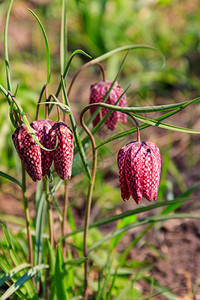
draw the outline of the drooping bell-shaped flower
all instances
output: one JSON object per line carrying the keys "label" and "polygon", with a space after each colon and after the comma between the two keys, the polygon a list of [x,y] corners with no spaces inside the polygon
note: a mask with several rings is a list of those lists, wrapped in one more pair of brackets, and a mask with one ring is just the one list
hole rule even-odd
{"label": "drooping bell-shaped flower", "polygon": [[[50,137],[49,132],[52,127],[55,123],[54,121],[50,120],[36,120],[30,124],[31,127],[36,130],[39,135],[39,140],[42,145],[46,148],[48,149],[52,149],[51,146]],[[42,172],[42,176],[43,176],[47,175],[52,164],[53,159],[53,155],[52,151],[47,151],[41,148],[41,162]]]}
{"label": "drooping bell-shaped flower", "polygon": [[119,150],[118,157],[119,179],[121,191],[121,195],[124,201],[127,201],[131,195],[137,204],[141,201],[142,197],[146,198],[149,201],[156,200],[158,191],[160,177],[161,165],[161,157],[159,149],[157,145],[152,142],[131,142]]}
{"label": "drooping bell-shaped flower", "polygon": [[54,124],[51,129],[49,133],[51,142],[51,146],[53,149],[56,145],[56,141],[58,140],[57,148],[53,151],[52,151],[54,162],[54,164],[55,170],[61,179],[66,180],[66,179],[71,177],[72,170],[73,156],[73,136],[71,131],[69,127],[63,122],[59,121]]}
{"label": "drooping bell-shaped flower", "polygon": [[[103,99],[110,88],[112,84],[112,81],[101,81],[94,84],[91,87],[89,104],[97,103],[102,102]],[[115,111],[113,111],[110,116],[109,116],[105,122],[105,126],[106,125],[108,129],[113,130],[115,129],[119,120],[124,124],[126,124],[127,120],[127,115],[123,113]],[[110,93],[108,98],[105,103],[113,105],[115,104],[124,91],[118,83],[116,81]],[[106,108],[102,108],[93,121],[93,126],[95,126],[99,123],[101,118],[100,114],[102,114],[103,118],[110,110]],[[117,105],[122,107],[126,107],[127,105],[126,95],[124,94]],[[97,108],[98,107],[91,107],[90,110],[91,115],[94,113]]]}
{"label": "drooping bell-shaped flower", "polygon": [[[41,149],[40,147],[34,140],[28,129],[24,123],[21,124],[15,131],[12,136],[12,140],[20,158],[25,169],[32,179],[33,181],[40,180],[41,180],[42,176],[41,157]],[[38,133],[34,130],[33,130],[35,135],[38,139],[39,140],[40,138]]]}

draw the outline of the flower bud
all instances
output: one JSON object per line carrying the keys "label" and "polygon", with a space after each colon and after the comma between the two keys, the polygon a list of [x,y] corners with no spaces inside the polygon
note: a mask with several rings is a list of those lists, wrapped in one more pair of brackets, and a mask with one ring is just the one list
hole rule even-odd
{"label": "flower bud", "polygon": [[149,142],[130,142],[118,152],[118,157],[119,179],[121,191],[121,195],[124,201],[127,201],[131,195],[137,204],[141,201],[142,197],[146,198],[149,201],[156,200],[158,191],[160,177],[161,165],[161,157],[159,149],[156,144]]}
{"label": "flower bud", "polygon": [[[13,142],[16,149],[20,158],[25,169],[32,179],[33,181],[40,180],[41,180],[42,176],[41,159],[41,149],[39,145],[35,142],[33,138],[25,124],[24,123],[18,127],[13,134],[12,137]],[[38,139],[39,141],[39,134],[34,130],[33,130],[35,135]]]}
{"label": "flower bud", "polygon": [[[102,102],[103,99],[110,88],[112,84],[112,81],[101,81],[97,83],[92,85],[91,88],[89,104]],[[124,124],[126,124],[127,120],[127,115],[123,113],[117,111],[113,111],[110,116],[109,116],[105,122],[105,126],[106,125],[108,129],[113,130],[115,129],[119,120]],[[123,90],[117,82],[116,81],[105,103],[113,105],[115,104],[124,91]],[[117,105],[122,107],[126,107],[127,105],[126,95],[124,94]],[[93,121],[93,126],[96,126],[100,121],[100,114],[99,112]],[[102,116],[103,117],[111,110],[103,107],[100,112],[101,112]],[[98,107],[91,107],[90,110],[91,115],[94,113],[97,108]]]}
{"label": "flower bud", "polygon": [[52,127],[49,133],[50,136],[51,146],[53,149],[56,145],[57,138],[58,140],[58,144],[55,150],[51,152],[54,154],[53,155],[55,171],[56,171],[60,178],[64,180],[71,177],[72,170],[73,154],[73,137],[72,132],[68,126],[63,122],[56,122]]}

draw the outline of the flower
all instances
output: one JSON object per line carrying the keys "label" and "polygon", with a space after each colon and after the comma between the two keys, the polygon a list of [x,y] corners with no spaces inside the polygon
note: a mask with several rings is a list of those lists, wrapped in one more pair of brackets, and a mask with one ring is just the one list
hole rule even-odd
{"label": "flower", "polygon": [[158,191],[160,177],[161,165],[161,157],[159,149],[157,145],[152,142],[131,142],[119,150],[118,157],[119,179],[121,191],[121,195],[124,201],[127,201],[131,195],[137,204],[141,201],[142,197],[146,198],[149,201],[156,200]]}
{"label": "flower", "polygon": [[[25,169],[32,179],[34,181],[39,180],[49,172],[51,165],[54,159],[54,166],[56,171],[60,178],[65,179],[70,178],[72,170],[73,150],[73,136],[71,131],[67,125],[63,122],[56,122],[49,120],[36,120],[30,124],[36,137],[41,144],[46,148],[53,151],[48,151],[41,148],[34,140],[31,134],[28,129],[24,123],[17,128],[13,134],[12,137],[14,145],[23,164]],[[57,147],[55,147],[57,143]]]}
{"label": "flower", "polygon": [[[41,180],[42,176],[41,157],[41,149],[40,147],[34,140],[28,129],[24,123],[21,124],[15,131],[12,136],[12,140],[20,158],[25,169],[32,179],[33,181],[40,180]],[[33,131],[35,135],[38,139],[40,138],[38,133],[34,130]]]}
{"label": "flower", "polygon": [[[97,103],[102,102],[102,101],[112,84],[112,81],[101,81],[96,83],[91,86],[90,97],[89,104]],[[105,123],[108,129],[113,130],[115,129],[119,120],[124,124],[126,124],[127,120],[127,115],[123,113],[115,111],[114,110],[106,120]],[[124,91],[123,90],[118,83],[116,81],[106,101],[107,105],[108,104],[114,105],[117,101]],[[123,107],[127,107],[127,104],[126,95],[124,94],[117,105]],[[96,126],[100,121],[100,114],[99,112],[95,118],[94,118],[93,122],[93,126]],[[102,117],[103,117],[111,110],[103,107],[101,110]],[[97,108],[98,107],[91,107],[90,110],[91,115],[94,113]]]}
{"label": "flower", "polygon": [[[52,127],[55,123],[54,121],[50,120],[36,120],[30,124],[31,127],[36,130],[39,136],[39,141],[44,147],[48,149],[53,149],[51,148],[49,132]],[[47,175],[52,164],[53,159],[53,155],[52,151],[47,151],[41,148],[41,162],[42,172],[42,176],[43,176]]]}
{"label": "flower", "polygon": [[54,164],[55,170],[61,179],[66,179],[71,177],[72,170],[73,154],[73,137],[72,132],[68,126],[63,122],[59,121],[54,124],[51,129],[49,133],[50,136],[51,146],[53,149],[56,145],[56,141],[58,138],[58,144],[56,148],[52,153],[53,154]]}

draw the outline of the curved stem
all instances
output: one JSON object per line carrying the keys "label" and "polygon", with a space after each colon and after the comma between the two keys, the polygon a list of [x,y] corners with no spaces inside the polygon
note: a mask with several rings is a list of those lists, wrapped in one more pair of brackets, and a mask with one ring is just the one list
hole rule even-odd
{"label": "curved stem", "polygon": [[30,218],[28,206],[28,200],[26,194],[26,175],[25,170],[22,164],[22,186],[23,202],[25,214],[26,224],[27,237],[28,241],[29,253],[29,262],[32,266],[33,264],[33,252],[32,239],[30,225]]}
{"label": "curved stem", "polygon": [[[93,65],[90,61],[86,63],[77,71],[77,72],[72,79],[72,80],[68,89],[67,95],[68,97],[70,93],[73,85],[76,79],[81,72],[83,70],[87,67],[91,65]],[[103,81],[105,81],[105,73],[103,65],[100,63],[95,63],[100,67],[103,77]]]}
{"label": "curved stem", "polygon": [[129,113],[125,113],[128,115],[133,119],[136,125],[137,131],[137,142],[140,142],[141,141],[140,136],[140,131],[138,122],[135,117],[131,114]]}
{"label": "curved stem", "polygon": [[[83,128],[89,136],[92,146],[93,161],[92,166],[91,180],[89,184],[88,194],[87,198],[86,209],[84,227],[84,246],[83,244],[84,249],[83,249],[85,258],[86,257],[88,257],[88,253],[87,242],[89,223],[90,215],[91,208],[92,196],[95,179],[97,163],[97,151],[95,141],[93,136],[88,128],[85,124],[83,118],[84,114],[87,110],[89,108],[85,108],[81,113],[80,118],[80,122]],[[86,300],[88,296],[89,295],[87,295],[88,281],[88,260],[86,260],[84,267],[84,296]]]}

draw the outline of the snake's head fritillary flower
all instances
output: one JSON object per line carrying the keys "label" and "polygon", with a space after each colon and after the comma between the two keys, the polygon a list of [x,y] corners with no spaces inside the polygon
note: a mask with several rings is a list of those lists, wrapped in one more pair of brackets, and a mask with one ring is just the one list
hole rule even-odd
{"label": "snake's head fritillary flower", "polygon": [[157,145],[153,143],[149,142],[131,142],[119,150],[118,157],[119,179],[121,191],[121,195],[124,201],[126,201],[132,196],[136,203],[139,204],[143,196],[145,198],[150,202],[157,199],[157,196],[159,184],[161,167],[161,157],[159,149]]}
{"label": "snake's head fritillary flower", "polygon": [[[112,84],[112,81],[101,81],[94,84],[91,87],[89,104],[97,103],[102,102],[103,99],[110,88]],[[115,129],[119,120],[124,124],[126,124],[127,120],[127,115],[123,113],[115,111],[113,111],[110,115],[105,122],[105,126],[106,125],[108,129],[113,130]],[[108,104],[114,105],[122,94],[124,92],[120,85],[116,81],[112,89],[106,102]],[[101,118],[100,114],[102,114],[103,118],[110,110],[106,108],[102,108],[93,121],[93,126],[95,126],[99,123]],[[117,105],[123,107],[127,107],[127,104],[126,95],[124,94]],[[90,110],[91,115],[94,113],[97,108],[98,107],[91,107]]]}
{"label": "snake's head fritillary flower", "polygon": [[56,145],[56,141],[58,138],[58,143],[56,148],[53,152],[52,150],[53,155],[54,163],[55,170],[61,179],[66,180],[66,179],[71,177],[72,170],[73,156],[73,137],[72,132],[68,126],[63,122],[58,121],[54,124],[51,129],[49,133],[51,142],[51,146],[53,149]]}
{"label": "snake's head fritillary flower", "polygon": [[[49,132],[52,127],[55,123],[54,121],[50,120],[36,120],[30,124],[31,127],[36,130],[39,135],[40,139],[39,140],[40,142],[45,148],[50,149],[51,149],[50,139]],[[41,162],[42,172],[42,176],[43,176],[47,175],[52,164],[53,159],[53,155],[52,151],[47,151],[41,148]]]}
{"label": "snake's head fritillary flower", "polygon": [[[24,123],[18,127],[13,134],[12,137],[13,142],[16,149],[20,158],[25,169],[32,179],[33,181],[40,180],[41,180],[42,176],[41,159],[41,149],[39,145],[35,142],[33,138],[25,124]],[[38,139],[39,140],[40,139],[39,134],[35,131],[33,130],[35,135]]]}

